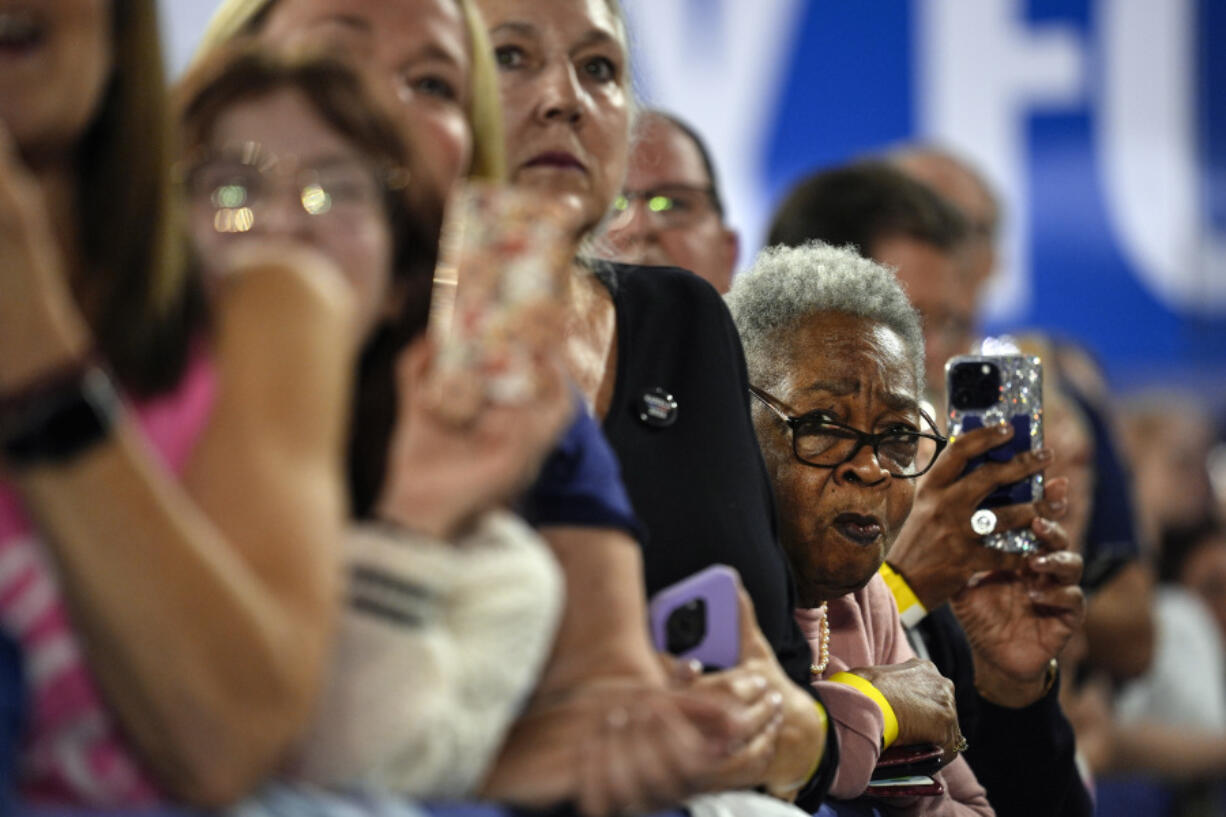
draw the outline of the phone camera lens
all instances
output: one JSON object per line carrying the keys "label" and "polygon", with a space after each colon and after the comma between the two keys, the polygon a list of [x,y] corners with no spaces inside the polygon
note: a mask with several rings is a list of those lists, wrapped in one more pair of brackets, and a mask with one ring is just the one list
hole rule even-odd
{"label": "phone camera lens", "polygon": [[674,610],[669,616],[666,623],[667,652],[674,654],[681,654],[689,651],[701,644],[706,635],[706,605],[704,600],[700,598],[689,601]]}
{"label": "phone camera lens", "polygon": [[995,364],[982,362],[966,362],[955,365],[950,372],[949,394],[952,408],[965,410],[986,409],[999,402],[1001,387],[1001,372]]}

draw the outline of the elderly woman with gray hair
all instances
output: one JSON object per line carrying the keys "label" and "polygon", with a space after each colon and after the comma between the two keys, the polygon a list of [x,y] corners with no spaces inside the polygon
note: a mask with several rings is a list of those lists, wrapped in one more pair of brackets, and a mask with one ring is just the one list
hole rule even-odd
{"label": "elderly woman with gray hair", "polygon": [[[744,344],[754,404],[754,423],[779,503],[781,542],[790,559],[798,587],[797,618],[813,645],[812,683],[820,689],[840,738],[841,760],[830,794],[846,800],[864,795],[883,747],[925,743],[941,746],[948,763],[934,778],[944,788],[940,794],[881,798],[875,804],[888,814],[993,815],[987,796],[960,752],[968,746],[959,728],[952,684],[929,662],[916,659],[903,631],[893,597],[877,571],[911,511],[918,477],[927,472],[927,481],[956,481],[967,459],[995,444],[992,428],[979,436],[969,434],[949,446],[920,405],[924,376],[923,338],[918,317],[891,271],[848,250],[813,243],[795,248],[772,247],[761,254],[750,271],[737,278],[727,300]],[[1077,588],[1051,576],[1040,565],[983,580],[954,598],[973,652],[976,686],[984,699],[1009,707],[1063,646],[1078,624],[1085,604]],[[1054,522],[1043,536],[1047,549],[1066,550],[1067,538]]]}

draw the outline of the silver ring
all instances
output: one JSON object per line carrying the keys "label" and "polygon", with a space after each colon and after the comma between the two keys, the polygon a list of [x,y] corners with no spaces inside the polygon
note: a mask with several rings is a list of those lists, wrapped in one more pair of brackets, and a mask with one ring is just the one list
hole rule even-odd
{"label": "silver ring", "polygon": [[971,517],[970,521],[972,529],[977,535],[984,536],[991,534],[996,530],[997,522],[997,518],[995,513],[988,509],[979,509]]}

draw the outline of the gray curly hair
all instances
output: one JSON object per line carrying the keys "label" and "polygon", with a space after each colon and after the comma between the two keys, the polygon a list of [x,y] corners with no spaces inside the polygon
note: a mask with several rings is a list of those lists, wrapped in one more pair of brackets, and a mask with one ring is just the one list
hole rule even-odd
{"label": "gray curly hair", "polygon": [[776,246],[763,249],[749,270],[737,276],[725,298],[743,342],[751,382],[776,381],[782,376],[783,359],[777,354],[779,335],[818,312],[838,312],[858,316],[881,324],[900,334],[908,350],[917,388],[924,383],[924,343],[920,318],[891,269],[861,256],[852,246],[838,248],[814,240],[797,247]]}

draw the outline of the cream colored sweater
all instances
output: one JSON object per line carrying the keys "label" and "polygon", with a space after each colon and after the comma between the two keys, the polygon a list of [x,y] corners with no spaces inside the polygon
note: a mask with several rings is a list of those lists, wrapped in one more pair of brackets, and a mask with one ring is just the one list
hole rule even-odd
{"label": "cream colored sweater", "polygon": [[290,778],[325,786],[369,786],[418,798],[457,798],[474,793],[535,682],[551,647],[564,593],[560,571],[544,541],[516,516],[501,511],[487,514],[473,533],[457,543],[440,542],[389,527],[370,525],[352,529],[347,548],[349,576],[346,602],[327,684],[315,719],[293,762]]}

